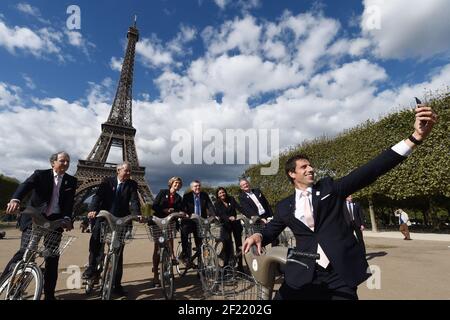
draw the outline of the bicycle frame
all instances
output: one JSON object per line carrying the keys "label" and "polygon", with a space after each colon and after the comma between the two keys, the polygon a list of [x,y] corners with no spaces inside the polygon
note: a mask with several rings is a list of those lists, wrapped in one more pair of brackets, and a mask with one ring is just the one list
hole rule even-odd
{"label": "bicycle frame", "polygon": [[288,261],[296,263],[308,269],[307,265],[295,259],[295,257],[301,257],[315,260],[319,259],[319,254],[314,254],[301,252],[294,249],[280,246],[265,248],[265,252],[259,256],[255,245],[244,256],[251,273],[254,278],[262,287],[262,300],[270,300],[272,297],[275,280],[276,276],[279,275],[279,267],[285,265]]}
{"label": "bicycle frame", "polygon": [[[169,242],[171,238],[170,231],[171,222],[175,219],[186,215],[183,213],[175,212],[170,214],[164,218],[159,218],[154,216],[149,219],[154,222],[161,232],[161,235],[156,239],[154,238],[153,240],[158,242],[159,246],[160,254],[160,262],[161,268],[160,275],[162,287],[163,292],[166,299],[172,299],[175,290],[173,283],[173,265],[171,257],[172,253],[170,249]],[[155,237],[159,234],[154,234],[153,237]],[[166,261],[168,265],[165,265]],[[168,259],[168,261],[164,260]]]}
{"label": "bicycle frame", "polygon": [[125,245],[124,240],[124,234],[121,234],[120,228],[126,227],[130,221],[136,221],[141,220],[141,216],[135,215],[129,215],[121,218],[113,216],[111,213],[105,210],[101,210],[97,216],[99,218],[104,218],[106,221],[111,231],[111,238],[109,243],[107,243],[108,247],[107,253],[106,253],[103,266],[104,267],[101,284],[101,295],[103,300],[110,300],[112,288],[116,275],[117,265],[121,247]]}

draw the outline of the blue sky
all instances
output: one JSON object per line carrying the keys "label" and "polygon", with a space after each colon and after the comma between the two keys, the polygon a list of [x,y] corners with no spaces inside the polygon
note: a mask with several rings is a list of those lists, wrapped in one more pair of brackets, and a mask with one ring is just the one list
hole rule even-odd
{"label": "blue sky", "polygon": [[[445,90],[450,82],[449,45],[448,41],[450,4],[446,0],[414,1],[398,0],[389,2],[380,0],[322,1],[207,0],[97,1],[3,1],[0,7],[0,173],[25,179],[34,168],[47,166],[46,157],[55,150],[64,149],[73,155],[71,173],[75,172],[77,159],[86,157],[100,133],[100,124],[106,120],[115,91],[126,41],[126,33],[136,13],[140,37],[137,49],[133,93],[133,120],[137,132],[136,141],[141,165],[147,166],[147,178],[154,193],[163,186],[168,177],[178,174],[188,181],[198,178],[212,185],[233,183],[246,166],[241,164],[229,165],[176,165],[170,155],[175,143],[170,135],[179,128],[193,134],[193,120],[202,122],[204,127],[223,132],[228,129],[279,129],[279,149],[283,149],[322,134],[332,135],[366,120],[413,104],[413,96],[423,97],[427,90]],[[66,25],[68,5],[77,4],[81,11],[81,29],[68,31]]]}

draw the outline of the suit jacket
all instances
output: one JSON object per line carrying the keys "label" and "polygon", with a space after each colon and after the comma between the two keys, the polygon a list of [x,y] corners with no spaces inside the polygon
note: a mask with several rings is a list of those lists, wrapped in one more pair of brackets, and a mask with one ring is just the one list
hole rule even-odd
{"label": "suit jacket", "polygon": [[[356,228],[360,229],[362,225],[365,225],[365,221],[363,209],[361,208],[360,204],[356,202],[352,202],[354,219],[354,223]],[[350,213],[348,209],[347,203],[345,200],[344,205],[344,209],[346,221],[348,225],[352,225],[351,213]]]}
{"label": "suit jacket", "polygon": [[[164,209],[168,209],[169,207],[169,198],[170,190],[168,189],[162,189],[158,194],[155,199],[153,203],[152,208],[155,212],[155,216],[161,218],[165,218],[168,214],[163,211]],[[173,207],[176,212],[182,211],[183,209],[183,204],[182,197],[177,193],[175,193],[175,197]]]}
{"label": "suit jacket", "polygon": [[[129,179],[124,182],[117,204],[115,212],[111,212],[114,216],[123,217],[131,214],[138,215],[140,214],[140,205],[137,192],[138,188],[138,185],[136,181]],[[89,211],[96,211],[97,213],[101,210],[111,211],[116,196],[117,182],[117,176],[112,177],[108,177],[103,180],[99,186],[89,206]]]}
{"label": "suit jacket", "polygon": [[[49,205],[53,193],[54,181],[53,169],[49,169],[45,170],[37,170],[19,186],[11,198],[22,201],[24,197],[32,191],[32,194],[28,204],[29,205],[36,208],[43,207]],[[67,217],[72,218],[72,214],[74,202],[74,198],[77,185],[77,179],[69,174],[65,173],[62,179],[59,194],[59,201],[60,215],[53,215],[48,218],[52,220]],[[19,226],[22,231],[26,229],[31,224],[31,218],[28,216],[21,216],[19,219]]]}
{"label": "suit jacket", "polygon": [[[211,215],[215,215],[215,212],[214,207],[207,193],[203,192],[200,192],[201,214],[202,218],[206,218]],[[193,192],[192,191],[183,195],[183,211],[184,211],[191,216],[194,212],[195,214],[195,208]]]}
{"label": "suit jacket", "polygon": [[228,207],[227,208],[219,198],[214,204],[216,214],[223,223],[229,222],[229,217],[232,216],[236,217],[237,215],[236,209],[237,210],[241,211],[242,209],[235,199],[231,196],[228,196],[229,200],[228,203]]}
{"label": "suit jacket", "polygon": [[[359,245],[345,219],[346,214],[343,209],[345,198],[375,181],[379,177],[394,167],[406,158],[389,149],[385,151],[371,161],[347,175],[337,180],[328,177],[320,180],[312,186],[312,201],[315,226],[313,231],[295,217],[295,193],[281,201],[277,204],[274,219],[268,223],[262,233],[264,246],[270,243],[288,226],[294,233],[296,240],[296,248],[300,251],[312,253],[316,253],[319,242],[335,271],[348,286],[355,287],[364,281],[371,275],[367,273],[368,264],[365,258],[363,247]],[[303,262],[310,267],[307,269],[295,263],[288,262],[285,269],[285,281],[290,287],[297,289],[312,281],[315,268],[315,261],[306,258]]]}
{"label": "suit jacket", "polygon": [[[254,202],[242,189],[239,193],[239,201],[242,208],[242,213],[249,218],[253,216],[257,216],[259,215],[257,206]],[[266,212],[260,218],[265,218],[272,217],[273,213],[271,208],[267,200],[263,194],[260,189],[250,189],[255,195],[263,207]]]}

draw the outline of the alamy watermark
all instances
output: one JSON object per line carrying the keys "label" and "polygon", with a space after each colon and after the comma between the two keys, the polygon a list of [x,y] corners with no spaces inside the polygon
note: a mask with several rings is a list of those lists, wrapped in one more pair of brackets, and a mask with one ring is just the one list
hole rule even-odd
{"label": "alamy watermark", "polygon": [[205,164],[209,165],[214,164],[257,164],[271,161],[269,167],[262,167],[260,171],[261,175],[274,175],[278,172],[279,166],[279,129],[229,129],[221,130],[213,128],[204,129],[201,121],[195,121],[193,128],[193,133],[185,129],[177,129],[172,132],[171,141],[177,142],[171,151],[171,159],[174,164]]}
{"label": "alamy watermark", "polygon": [[66,21],[66,27],[70,30],[80,30],[81,28],[81,10],[79,6],[77,5],[70,5],[69,7],[68,5],[66,12],[69,16]]}

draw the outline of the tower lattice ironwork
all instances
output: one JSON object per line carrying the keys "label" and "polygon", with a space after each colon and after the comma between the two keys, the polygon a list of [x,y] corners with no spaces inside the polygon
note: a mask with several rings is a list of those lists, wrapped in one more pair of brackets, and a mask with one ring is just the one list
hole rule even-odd
{"label": "tower lattice ironwork", "polygon": [[76,204],[75,211],[79,211],[83,202],[101,182],[104,177],[115,175],[117,164],[106,162],[112,146],[122,148],[122,155],[123,161],[127,161],[131,164],[132,170],[132,177],[138,184],[138,190],[141,203],[153,203],[153,197],[150,188],[145,179],[145,167],[140,167],[138,159],[134,138],[137,130],[132,126],[132,94],[133,76],[136,44],[139,39],[139,33],[135,21],[134,25],[130,27],[127,34],[128,42],[116,93],[109,116],[106,122],[101,125],[102,132],[86,160],[79,160],[75,176],[79,179],[76,194]]}

